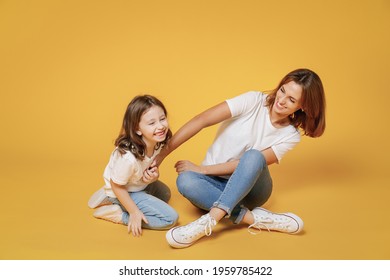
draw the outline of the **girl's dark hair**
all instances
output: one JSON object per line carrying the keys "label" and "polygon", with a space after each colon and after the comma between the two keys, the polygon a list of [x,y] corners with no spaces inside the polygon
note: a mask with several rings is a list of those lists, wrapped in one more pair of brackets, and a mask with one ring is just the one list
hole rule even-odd
{"label": "girl's dark hair", "polygon": [[[139,95],[134,98],[128,105],[126,111],[124,115],[122,126],[119,135],[115,141],[115,145],[119,151],[122,155],[128,151],[130,151],[138,160],[143,160],[145,156],[146,145],[142,139],[142,136],[140,136],[135,132],[139,129],[139,125],[142,115],[153,106],[157,106],[161,108],[167,117],[167,112],[165,107],[161,101],[155,97],[150,95]],[[164,141],[159,143],[157,148],[164,144],[172,137],[172,133],[170,129],[168,129],[167,135]]]}
{"label": "girl's dark hair", "polygon": [[277,88],[273,89],[267,97],[267,104],[271,109],[274,104],[277,91],[285,84],[292,81],[302,86],[302,96],[301,101],[302,109],[299,109],[290,116],[291,123],[294,127],[303,129],[304,135],[312,137],[318,137],[323,134],[326,126],[325,117],[325,110],[326,104],[324,90],[321,80],[317,74],[311,70],[307,69],[297,69],[287,74],[280,82]]}

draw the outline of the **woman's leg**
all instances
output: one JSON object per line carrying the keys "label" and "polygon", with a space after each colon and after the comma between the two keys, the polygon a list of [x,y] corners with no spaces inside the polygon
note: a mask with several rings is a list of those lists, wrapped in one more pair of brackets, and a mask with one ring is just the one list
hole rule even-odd
{"label": "woman's leg", "polygon": [[178,191],[194,205],[199,208],[205,210],[209,211],[212,207],[215,201],[220,197],[225,186],[228,180],[226,179],[214,176],[209,176],[195,172],[188,171],[180,174],[177,179],[177,183]]}
{"label": "woman's leg", "polygon": [[271,195],[272,189],[272,181],[265,158],[261,152],[256,150],[248,150],[241,158],[239,164],[227,183],[221,195],[213,205],[213,207],[220,209],[227,213],[231,220],[235,223],[239,223],[244,216],[248,208],[252,209],[265,203]]}
{"label": "woman's leg", "polygon": [[[254,150],[250,150],[243,155],[236,169],[228,181],[192,172],[184,172],[183,176],[179,176],[177,184],[180,192],[194,204],[199,207],[206,210],[211,209],[209,213],[203,216],[197,220],[185,226],[171,229],[166,236],[169,244],[173,247],[180,248],[188,247],[205,235],[210,235],[213,228],[219,220],[227,214],[229,215],[234,214],[234,220],[242,219],[247,210],[236,205],[240,202],[246,200],[253,205],[257,202],[266,201],[270,195],[272,188],[272,182],[265,159],[261,152]],[[265,186],[265,191],[261,190],[264,184]],[[254,186],[256,187],[253,191]]]}

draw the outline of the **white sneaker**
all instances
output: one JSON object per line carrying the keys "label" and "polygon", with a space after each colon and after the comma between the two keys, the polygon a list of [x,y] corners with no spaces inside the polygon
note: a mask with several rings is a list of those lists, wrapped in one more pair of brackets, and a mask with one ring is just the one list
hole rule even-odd
{"label": "white sneaker", "polygon": [[123,212],[120,206],[115,204],[111,204],[113,205],[108,205],[99,207],[93,214],[94,217],[97,218],[113,222],[114,223],[123,224],[122,217]]}
{"label": "white sneaker", "polygon": [[210,213],[202,216],[198,219],[188,225],[175,227],[169,230],[166,235],[166,238],[170,246],[177,248],[183,248],[188,247],[204,236],[208,236],[211,235],[213,229],[217,223],[215,219],[210,216]]}
{"label": "white sneaker", "polygon": [[[292,213],[273,213],[262,208],[258,207],[251,211],[254,217],[255,222],[247,228],[249,230],[252,228],[260,230],[264,229],[282,232],[292,234],[296,234],[303,230],[303,221],[299,217]],[[250,233],[254,233],[250,231]]]}
{"label": "white sneaker", "polygon": [[105,187],[102,187],[92,195],[88,202],[88,206],[93,209],[98,207],[100,206],[112,204],[108,199],[108,198],[105,193],[104,188]]}

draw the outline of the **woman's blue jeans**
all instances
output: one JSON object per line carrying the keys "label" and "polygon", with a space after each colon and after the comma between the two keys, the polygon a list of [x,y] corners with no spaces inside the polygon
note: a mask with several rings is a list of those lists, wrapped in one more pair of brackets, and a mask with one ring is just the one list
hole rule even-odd
{"label": "woman's blue jeans", "polygon": [[228,180],[217,176],[210,176],[190,171],[182,172],[177,179],[177,184],[179,192],[197,207],[205,210],[209,210],[214,207],[220,208],[226,212],[228,217],[236,224],[240,223],[247,211],[264,204],[270,196],[272,191],[272,181],[265,158],[261,152],[257,150],[248,150],[241,158],[235,170]]}
{"label": "woman's blue jeans", "polygon": [[[160,181],[155,181],[147,186],[143,191],[135,192],[129,192],[130,196],[140,210],[145,216],[148,221],[148,224],[142,222],[142,227],[145,228],[159,230],[163,230],[168,229],[175,225],[178,219],[178,213],[168,204],[171,194],[169,187]],[[129,214],[125,208],[121,204],[117,198],[109,198],[113,204],[117,204],[123,209],[122,222],[127,226],[129,219]]]}

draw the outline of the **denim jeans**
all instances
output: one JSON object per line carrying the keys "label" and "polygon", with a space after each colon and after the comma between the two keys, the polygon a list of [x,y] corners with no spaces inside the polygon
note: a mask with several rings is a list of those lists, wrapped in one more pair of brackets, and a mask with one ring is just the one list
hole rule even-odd
{"label": "denim jeans", "polygon": [[228,180],[217,176],[210,176],[190,171],[182,172],[177,179],[177,184],[179,192],[197,207],[205,210],[209,210],[214,207],[220,208],[226,212],[228,217],[236,224],[240,223],[247,211],[252,209],[265,203],[271,195],[272,189],[272,181],[265,158],[261,152],[257,150],[248,150],[241,158],[235,170]]}
{"label": "denim jeans", "polygon": [[[175,225],[178,219],[178,214],[171,206],[167,204],[171,196],[170,189],[165,184],[160,181],[156,181],[148,185],[143,191],[135,192],[129,192],[130,196],[139,209],[145,216],[148,221],[148,224],[142,222],[142,227],[145,228],[159,230],[163,230],[168,229]],[[112,203],[120,206],[123,210],[122,219],[123,223],[127,226],[129,219],[129,214],[125,208],[121,204],[117,198],[108,198]]]}

